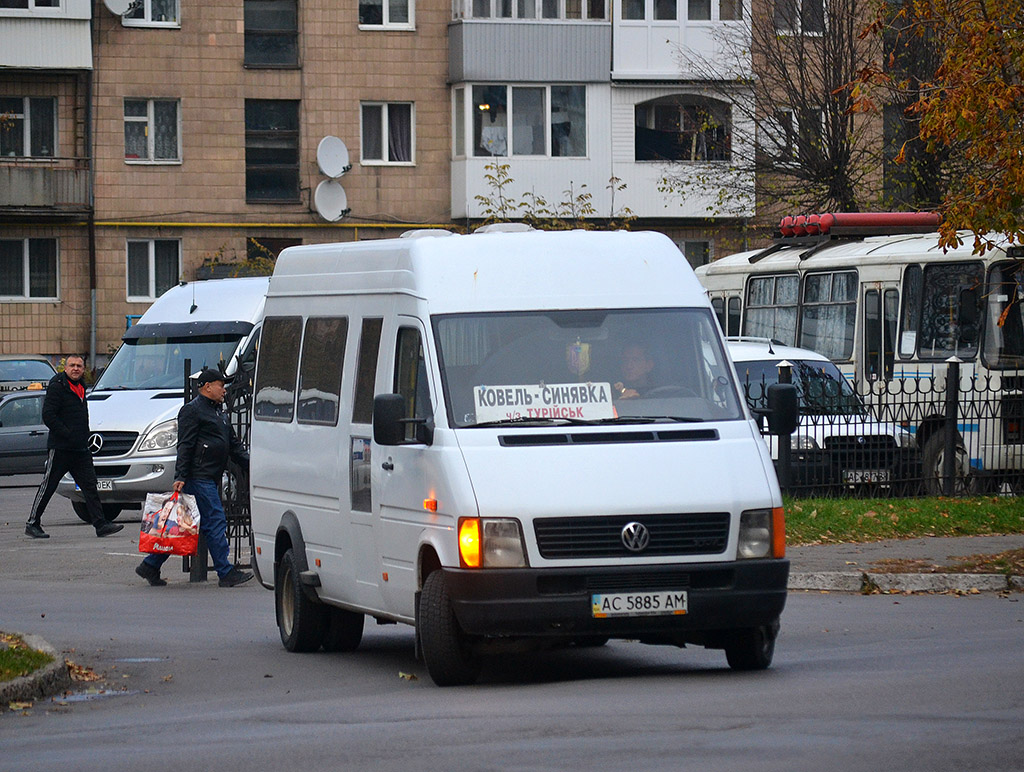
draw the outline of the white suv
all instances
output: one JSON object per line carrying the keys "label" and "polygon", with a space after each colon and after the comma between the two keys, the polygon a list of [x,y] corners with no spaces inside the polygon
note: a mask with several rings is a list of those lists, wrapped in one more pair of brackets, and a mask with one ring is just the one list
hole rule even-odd
{"label": "white suv", "polygon": [[[755,413],[765,408],[767,386],[778,381],[780,364],[786,361],[792,366],[792,383],[797,387],[801,415],[799,427],[791,438],[790,484],[794,486],[849,487],[871,485],[893,486],[913,490],[921,479],[920,457],[914,436],[898,425],[876,421],[840,371],[830,360],[814,351],[781,345],[766,338],[729,337],[727,345],[748,404]],[[774,459],[778,459],[777,437],[765,435]]]}

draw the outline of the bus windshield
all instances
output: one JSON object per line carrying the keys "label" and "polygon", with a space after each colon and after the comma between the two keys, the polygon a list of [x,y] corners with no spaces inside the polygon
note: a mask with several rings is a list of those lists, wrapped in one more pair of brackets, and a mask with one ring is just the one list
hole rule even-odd
{"label": "bus windshield", "polygon": [[433,317],[433,324],[451,426],[464,427],[509,423],[538,424],[569,421],[575,423],[738,420],[743,418],[739,394],[732,379],[717,326],[709,309],[595,309],[580,310],[458,314]]}
{"label": "bus windshield", "polygon": [[[789,360],[793,364],[792,381],[797,389],[801,415],[836,415],[861,416],[866,414],[866,409],[838,368],[832,362],[807,360]],[[753,360],[736,362],[736,367],[742,388],[752,409],[763,409],[767,407],[767,386],[778,382],[778,360]]]}
{"label": "bus windshield", "polygon": [[117,352],[95,385],[93,390],[184,389],[184,359],[190,359],[193,374],[204,367],[218,367],[220,362],[227,362],[235,351],[240,339],[239,335],[212,335],[177,338],[142,338],[126,340]]}
{"label": "bus windshield", "polygon": [[987,302],[986,331],[984,346],[984,361],[990,369],[1024,369],[1024,260],[999,262],[990,270],[986,295]]}

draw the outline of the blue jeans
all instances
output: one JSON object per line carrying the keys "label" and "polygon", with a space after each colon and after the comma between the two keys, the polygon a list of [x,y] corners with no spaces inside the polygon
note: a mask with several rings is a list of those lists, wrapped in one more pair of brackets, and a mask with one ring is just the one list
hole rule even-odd
{"label": "blue jeans", "polygon": [[[226,516],[219,495],[217,483],[213,480],[201,479],[188,479],[182,493],[195,495],[200,515],[200,533],[205,537],[208,550],[218,575],[221,579],[230,572],[233,566],[228,560],[229,550],[226,534]],[[170,555],[164,554],[151,554],[144,558],[143,562],[159,570]]]}

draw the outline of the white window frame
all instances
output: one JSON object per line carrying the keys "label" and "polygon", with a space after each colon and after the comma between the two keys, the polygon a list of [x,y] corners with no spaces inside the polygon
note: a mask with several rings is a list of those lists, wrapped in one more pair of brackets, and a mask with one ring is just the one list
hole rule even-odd
{"label": "white window frame", "polygon": [[30,256],[29,247],[31,238],[11,239],[4,238],[3,241],[20,241],[22,245],[23,267],[23,282],[22,295],[0,295],[0,302],[46,302],[59,300],[61,290],[60,273],[60,243],[58,238],[44,238],[39,240],[48,240],[54,242],[54,265],[56,294],[52,296],[30,296]]}
{"label": "white window frame", "polygon": [[[406,102],[402,101],[390,102],[365,101],[360,103],[360,164],[366,166],[416,166],[416,107],[415,102]],[[381,107],[380,144],[384,156],[388,155],[389,119],[389,107],[395,105],[408,105],[410,110],[410,161],[394,161],[387,158],[365,158],[362,139],[366,128],[364,121],[365,107]]]}
{"label": "white window frame", "polygon": [[48,5],[41,5],[35,0],[26,0],[26,8],[11,7],[5,8],[0,11],[0,15],[7,15],[12,12],[56,12],[62,10],[64,4],[62,0],[57,0],[56,4]]}
{"label": "white window frame", "polygon": [[408,15],[408,21],[393,23],[390,20],[390,0],[381,0],[382,6],[382,22],[379,24],[365,24],[360,22],[358,27],[362,30],[398,29],[411,30],[415,29],[415,0],[406,0]]}
{"label": "white window frame", "polygon": [[[795,3],[796,9],[795,18],[796,24],[794,28],[790,28],[778,26],[773,18],[773,22],[777,34],[793,36],[804,35],[811,37],[819,37],[824,35],[828,28],[828,14],[825,0],[791,0]],[[820,2],[822,6],[822,18],[823,30],[806,31],[802,30],[803,8],[805,2]]]}
{"label": "white window frame", "polygon": [[141,6],[143,9],[143,18],[129,18],[123,14],[121,22],[123,27],[147,27],[170,28],[181,28],[181,0],[174,0],[175,10],[175,18],[172,20],[153,20],[152,0],[134,0],[129,11]]}
{"label": "white window frame", "polygon": [[[159,98],[125,97],[124,102],[145,102],[147,106],[146,116],[133,116],[123,115],[124,123],[144,123],[146,127],[147,148],[145,158],[130,158],[125,155],[124,160],[127,164],[157,165],[182,164],[182,150],[181,107],[180,100],[172,98],[165,99]],[[155,158],[155,106],[156,102],[173,102],[176,108],[175,125],[177,158]]]}
{"label": "white window frame", "polygon": [[[590,1],[580,0],[580,16],[568,16],[566,12],[567,0],[547,0],[557,6],[556,16],[545,15],[544,10],[545,0],[534,0],[533,14],[521,12],[519,0],[483,0],[489,7],[488,14],[479,16],[474,13],[474,0],[453,0],[453,19],[483,19],[495,21],[509,20],[572,21],[610,21],[608,14],[613,0],[604,0],[604,15],[599,17],[589,17]],[[507,4],[511,10],[509,15],[500,14],[501,6]]]}
{"label": "white window frame", "polygon": [[[59,107],[56,97],[39,97],[27,96],[19,97],[15,95],[3,95],[9,99],[21,99],[22,103],[21,112],[13,114],[6,113],[16,119],[22,119],[22,147],[26,152],[17,158],[40,158],[51,159],[59,156],[59,141],[58,124],[59,118],[58,111]],[[32,120],[31,103],[32,99],[47,99],[53,102],[53,124],[52,129],[53,143],[52,152],[48,155],[32,155],[31,136]]]}
{"label": "white window frame", "polygon": [[[455,88],[465,90],[465,112],[462,118],[465,128],[465,157],[480,159],[503,158],[545,158],[555,160],[578,160],[590,157],[590,90],[585,83],[513,83],[469,82]],[[561,156],[552,154],[552,99],[551,90],[553,86],[576,86],[584,88],[584,99],[585,133],[584,142],[586,150],[582,156],[569,155]],[[475,138],[475,112],[474,89],[479,86],[504,87],[506,91],[506,152],[501,155],[476,154]],[[544,142],[545,152],[541,154],[518,154],[511,152],[514,145],[514,125],[512,121],[514,106],[514,91],[518,88],[540,88],[544,90],[544,107],[545,111],[544,126],[545,137]]]}
{"label": "white window frame", "polygon": [[[126,239],[125,264],[126,298],[127,302],[150,302],[156,300],[159,295],[156,291],[156,267],[155,254],[156,242],[174,242],[177,246],[177,269],[176,274],[180,279],[182,268],[182,251],[180,239],[153,239]],[[143,296],[130,294],[131,283],[130,278],[130,247],[131,243],[143,243],[147,245],[148,261],[148,294]]]}
{"label": "white window frame", "polygon": [[[778,165],[783,168],[791,168],[799,165],[798,151],[804,128],[798,110],[791,106],[781,106],[776,108],[770,120],[773,131],[777,132],[776,136],[769,136],[765,138],[766,142],[777,154],[779,161]],[[816,108],[819,123],[818,136],[824,138],[825,115],[821,107]],[[778,118],[783,115],[789,115],[788,126],[784,125]],[[783,154],[789,157],[783,158]]]}

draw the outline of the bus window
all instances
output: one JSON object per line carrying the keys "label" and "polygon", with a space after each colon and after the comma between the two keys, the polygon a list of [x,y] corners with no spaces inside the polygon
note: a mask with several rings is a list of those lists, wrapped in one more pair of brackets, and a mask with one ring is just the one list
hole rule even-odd
{"label": "bus window", "polygon": [[865,291],[864,315],[864,372],[868,381],[880,379],[891,380],[893,372],[894,354],[894,341],[896,330],[898,298],[896,290],[886,289],[883,296],[878,290]]}
{"label": "bus window", "polygon": [[724,298],[717,297],[710,300],[713,308],[714,314],[724,335],[729,335],[727,322],[725,314],[725,302]]}
{"label": "bus window", "polygon": [[920,322],[920,314],[922,275],[922,268],[917,265],[910,265],[905,269],[903,281],[903,302],[901,332],[899,347],[899,354],[902,359],[911,358],[915,355]]}
{"label": "bus window", "polygon": [[795,275],[763,276],[750,278],[747,289],[747,310],[743,334],[749,336],[770,338],[779,341],[785,345],[795,345],[799,278]]}
{"label": "bus window", "polygon": [[[920,339],[918,343],[918,354],[923,359],[945,359],[954,355],[964,359],[971,359],[977,355],[979,340],[979,332],[983,298],[982,285],[984,279],[982,263],[978,262],[927,266],[924,274]],[[972,307],[964,308],[965,303]]]}
{"label": "bus window", "polygon": [[853,354],[854,332],[856,317],[857,287],[857,271],[845,271],[805,275],[800,324],[801,333],[799,346],[816,351],[833,360],[849,360]]}
{"label": "bus window", "polygon": [[984,358],[987,366],[994,369],[1024,369],[1024,264],[1020,261],[1006,261],[998,263],[991,269],[986,297],[988,307],[984,348]]}
{"label": "bus window", "polygon": [[740,333],[741,302],[740,296],[733,296],[728,298],[727,325],[727,335],[732,336],[738,336]]}

